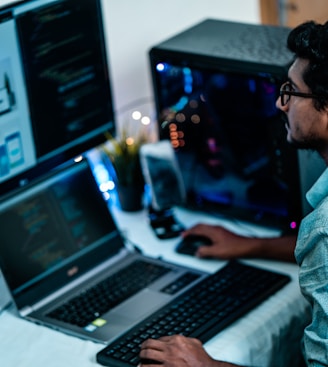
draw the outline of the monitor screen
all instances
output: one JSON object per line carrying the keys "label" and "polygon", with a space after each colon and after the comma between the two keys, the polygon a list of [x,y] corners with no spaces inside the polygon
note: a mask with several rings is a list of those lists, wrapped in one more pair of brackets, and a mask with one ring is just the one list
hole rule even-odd
{"label": "monitor screen", "polygon": [[299,191],[297,153],[286,141],[286,130],[279,111],[275,105],[282,80],[267,73],[250,73],[243,71],[242,62],[239,70],[229,71],[227,67],[221,70],[218,63],[217,68],[211,68],[198,62],[197,66],[192,66],[186,62],[157,62],[152,65],[160,135],[160,139],[169,139],[175,149],[187,193],[187,205],[197,209],[203,210],[219,215],[226,215],[280,228],[285,227],[296,228],[301,217],[301,210],[297,203],[299,199]]}
{"label": "monitor screen", "polygon": [[0,10],[0,195],[22,185],[46,171],[103,142],[105,131],[113,132],[115,127],[109,73],[104,34],[101,4],[100,0],[34,0],[17,2]]}

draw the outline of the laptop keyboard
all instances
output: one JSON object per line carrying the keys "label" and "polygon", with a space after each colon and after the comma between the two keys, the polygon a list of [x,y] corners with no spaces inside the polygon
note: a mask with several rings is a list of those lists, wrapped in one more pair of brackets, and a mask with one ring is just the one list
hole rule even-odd
{"label": "laptop keyboard", "polygon": [[47,316],[61,321],[79,326],[84,327],[111,309],[150,284],[172,270],[164,265],[156,264],[141,260],[136,260],[124,268],[92,287],[86,290],[66,303],[47,314]]}
{"label": "laptop keyboard", "polygon": [[97,362],[103,365],[113,367],[126,367],[137,366],[140,361],[139,356],[140,346],[143,341],[149,338],[158,338],[165,335],[181,334],[199,339],[204,343],[223,329],[246,313],[281,288],[291,280],[288,276],[246,265],[232,260],[224,268],[204,279],[181,295],[176,299],[136,326],[115,341],[111,343],[97,354]]}

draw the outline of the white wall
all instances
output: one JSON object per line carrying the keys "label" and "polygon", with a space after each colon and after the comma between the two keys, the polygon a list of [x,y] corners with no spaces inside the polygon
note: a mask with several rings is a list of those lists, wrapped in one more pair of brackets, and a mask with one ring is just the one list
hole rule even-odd
{"label": "white wall", "polygon": [[147,98],[152,96],[150,74],[148,68],[148,51],[150,47],[206,18],[213,18],[251,23],[259,23],[260,19],[258,0],[128,0],[103,0],[109,49],[109,53],[115,108],[120,110],[141,98]]}

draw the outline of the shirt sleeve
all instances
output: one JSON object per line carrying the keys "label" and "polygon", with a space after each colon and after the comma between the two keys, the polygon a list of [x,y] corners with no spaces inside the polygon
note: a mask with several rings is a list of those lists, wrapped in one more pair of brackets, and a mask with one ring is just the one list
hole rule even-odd
{"label": "shirt sleeve", "polygon": [[304,295],[309,301],[312,307],[312,321],[305,329],[303,343],[304,351],[308,366],[317,367],[328,366],[328,236],[327,229],[316,227],[307,239],[307,247],[308,251],[301,264],[299,278],[302,291]]}

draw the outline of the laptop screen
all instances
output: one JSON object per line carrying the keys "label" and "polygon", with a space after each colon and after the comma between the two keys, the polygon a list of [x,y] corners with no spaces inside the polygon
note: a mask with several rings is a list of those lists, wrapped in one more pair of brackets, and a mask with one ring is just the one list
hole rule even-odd
{"label": "laptop screen", "polygon": [[110,239],[118,236],[117,230],[104,200],[96,184],[91,171],[86,161],[82,161],[60,171],[26,190],[0,205],[0,265],[6,277],[8,283],[14,295],[28,291],[36,284],[49,281],[52,276],[56,285],[67,282],[68,278],[73,278],[78,274],[94,267],[95,263],[103,261],[106,257],[119,250],[121,244],[115,240],[111,241],[112,247],[108,245]]}

